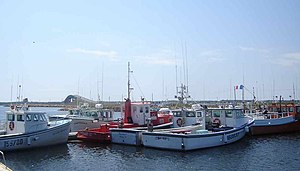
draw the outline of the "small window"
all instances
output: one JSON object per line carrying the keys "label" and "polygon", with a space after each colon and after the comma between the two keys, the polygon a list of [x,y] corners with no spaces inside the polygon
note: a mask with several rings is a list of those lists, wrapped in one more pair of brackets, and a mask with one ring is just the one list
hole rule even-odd
{"label": "small window", "polygon": [[43,115],[40,115],[39,120],[41,121],[45,121]]}
{"label": "small window", "polygon": [[140,108],[140,113],[143,113],[143,107]]}
{"label": "small window", "polygon": [[32,115],[31,114],[27,114],[26,117],[26,121],[31,121],[32,119]]}
{"label": "small window", "polygon": [[195,112],[191,111],[187,111],[186,113],[186,117],[195,117]]}
{"label": "small window", "polygon": [[213,117],[220,117],[220,111],[213,111]]}
{"label": "small window", "polygon": [[34,121],[38,121],[39,118],[37,114],[34,114],[33,119]]}
{"label": "small window", "polygon": [[17,115],[17,121],[24,121],[24,119],[23,115]]}
{"label": "small window", "polygon": [[181,111],[173,111],[173,116],[176,117],[181,117],[182,115]]}
{"label": "small window", "polygon": [[197,112],[197,117],[203,117],[202,114],[202,112]]}
{"label": "small window", "polygon": [[232,118],[233,117],[232,113],[233,112],[229,110],[225,110],[225,116],[228,118]]}
{"label": "small window", "polygon": [[292,107],[290,107],[289,110],[289,112],[294,112],[294,108]]}
{"label": "small window", "polygon": [[149,113],[149,107],[145,107],[145,113]]}
{"label": "small window", "polygon": [[135,105],[133,108],[133,112],[136,112],[137,111],[137,107]]}
{"label": "small window", "polygon": [[242,118],[244,116],[241,110],[237,110],[235,111],[236,113],[236,118]]}
{"label": "small window", "polygon": [[285,108],[282,108],[283,113],[284,112],[287,112],[288,109],[284,107]]}
{"label": "small window", "polygon": [[296,111],[297,109],[297,113],[300,113],[300,106],[297,106]]}
{"label": "small window", "polygon": [[15,115],[13,114],[8,114],[7,117],[8,121],[15,121]]}
{"label": "small window", "polygon": [[47,119],[45,115],[41,115],[43,121],[47,121]]}

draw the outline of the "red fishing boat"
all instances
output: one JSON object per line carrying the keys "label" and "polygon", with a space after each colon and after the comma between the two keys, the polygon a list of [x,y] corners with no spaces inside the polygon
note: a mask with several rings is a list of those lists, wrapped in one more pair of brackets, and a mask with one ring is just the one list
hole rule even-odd
{"label": "red fishing boat", "polygon": [[300,131],[300,106],[295,104],[294,102],[285,102],[285,103],[280,101],[279,103],[273,103],[269,106],[268,107],[267,111],[255,116],[255,119],[253,125],[251,125],[250,129],[250,133],[253,135],[274,134],[279,133],[283,133]]}
{"label": "red fishing boat", "polygon": [[150,111],[150,103],[143,100],[140,102],[131,102],[130,97],[130,90],[133,88],[130,88],[130,65],[128,62],[128,97],[125,102],[122,106],[122,118],[117,122],[112,122],[108,124],[102,124],[99,128],[82,130],[77,132],[77,138],[84,141],[93,141],[105,143],[111,141],[111,137],[109,129],[112,128],[130,128],[147,129],[147,125],[156,128],[166,128],[171,127],[173,118],[172,113],[167,113],[163,114],[156,111]]}

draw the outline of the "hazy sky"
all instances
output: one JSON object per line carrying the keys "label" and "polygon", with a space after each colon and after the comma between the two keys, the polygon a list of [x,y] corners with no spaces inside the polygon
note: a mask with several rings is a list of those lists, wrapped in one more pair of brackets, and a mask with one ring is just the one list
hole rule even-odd
{"label": "hazy sky", "polygon": [[[133,99],[138,101],[142,95],[149,101],[153,96],[154,100],[174,99],[176,92],[176,65],[177,67],[177,84],[188,81],[190,94],[194,100],[210,100],[233,99],[233,86],[242,84],[246,87],[245,98],[252,99],[253,86],[258,99],[270,99],[274,96],[281,95],[286,99],[294,96],[293,85],[296,98],[300,99],[300,1],[282,0],[278,1],[274,0],[231,1],[201,0],[154,0],[104,1],[98,0],[78,1],[74,0],[66,1],[20,1],[0,0],[0,54],[1,58],[0,67],[0,101],[10,101],[12,95],[14,101],[17,96],[18,84],[22,86],[21,94],[31,101],[60,101],[70,94],[79,94],[88,98],[97,99],[97,92],[102,95],[104,100],[120,100],[127,95],[127,62],[131,61],[132,74]],[[186,59],[188,77],[184,77],[184,59]],[[238,100],[242,98],[240,89],[237,93]]]}

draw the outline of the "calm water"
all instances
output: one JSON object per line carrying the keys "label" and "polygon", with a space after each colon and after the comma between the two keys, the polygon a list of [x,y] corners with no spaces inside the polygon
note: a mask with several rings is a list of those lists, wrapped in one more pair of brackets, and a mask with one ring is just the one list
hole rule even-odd
{"label": "calm water", "polygon": [[[299,170],[300,164],[300,133],[294,133],[285,135],[252,137],[248,136],[236,143],[224,146],[188,152],[179,152],[167,151],[145,148],[138,148],[130,146],[90,144],[75,142],[62,145],[37,149],[13,152],[6,152],[7,165],[14,170],[19,170],[23,171],[30,170],[122,170],[134,170],[138,171],[145,170],[161,170],[165,171],[190,170]],[[40,108],[32,110],[41,110],[48,111],[50,115],[55,113],[57,109],[53,108]],[[5,108],[0,107],[0,118],[4,118],[4,114]]]}

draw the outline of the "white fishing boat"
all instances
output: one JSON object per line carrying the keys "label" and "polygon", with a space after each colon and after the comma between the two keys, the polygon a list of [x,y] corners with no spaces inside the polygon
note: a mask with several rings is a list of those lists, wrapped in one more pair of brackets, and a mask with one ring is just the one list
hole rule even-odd
{"label": "white fishing boat", "polygon": [[99,128],[101,124],[107,124],[112,121],[114,120],[113,115],[114,115],[114,111],[110,109],[107,109],[97,108],[97,104],[95,108],[89,108],[83,107],[69,110],[69,113],[65,115],[55,115],[49,116],[49,121],[54,121],[66,119],[71,119],[70,128],[69,132],[77,132],[81,130],[97,128]]}
{"label": "white fishing boat", "polygon": [[[217,108],[215,109],[208,109],[207,111],[213,124],[211,129],[202,129],[190,131],[176,131],[176,132],[169,130],[161,132],[142,132],[141,135],[142,142],[145,147],[157,148],[161,149],[174,150],[185,151],[198,149],[219,146],[232,143],[237,141],[243,138],[246,132],[249,125],[253,123],[253,119],[245,116],[241,109],[227,108]],[[193,117],[197,116],[196,111],[192,112],[193,111],[187,112],[182,111],[181,115],[181,119],[184,124],[187,117]],[[202,124],[206,123],[205,120],[205,116],[202,116],[201,119]],[[178,115],[173,110],[174,118]]]}
{"label": "white fishing boat", "polygon": [[0,131],[1,132],[0,139],[0,150],[5,151],[33,148],[58,144],[66,143],[68,139],[70,120],[65,120],[49,122],[49,124],[44,112],[31,111],[25,106],[21,107],[13,107],[10,111],[6,112],[6,120],[3,126],[5,129]]}

